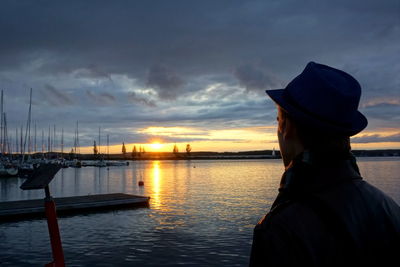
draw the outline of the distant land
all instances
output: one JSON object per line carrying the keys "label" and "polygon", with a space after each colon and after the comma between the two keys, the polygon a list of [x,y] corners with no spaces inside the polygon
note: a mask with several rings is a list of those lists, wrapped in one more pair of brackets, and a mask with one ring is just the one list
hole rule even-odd
{"label": "distant land", "polygon": [[[136,153],[135,157],[132,153],[120,154],[103,154],[99,155],[89,154],[72,154],[64,153],[64,154],[53,152],[43,154],[41,153],[37,153],[31,156],[38,158],[43,157],[50,158],[60,158],[61,156],[66,159],[78,158],[84,160],[97,160],[101,158],[105,160],[176,160],[199,159],[207,160],[208,159],[267,159],[280,158],[280,152],[271,150],[258,150],[256,151],[230,152],[214,152],[210,151],[192,152],[189,155],[183,152],[175,154],[171,152],[147,152],[140,154]],[[400,157],[400,149],[381,149],[379,150],[352,150],[352,153],[357,157]]]}

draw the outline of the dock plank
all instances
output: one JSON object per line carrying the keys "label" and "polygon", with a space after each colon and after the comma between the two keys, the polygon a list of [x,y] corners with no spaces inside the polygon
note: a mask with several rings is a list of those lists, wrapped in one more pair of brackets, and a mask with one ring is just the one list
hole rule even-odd
{"label": "dock plank", "polygon": [[[150,197],[148,197],[119,193],[115,193],[113,194],[103,194],[82,196],[78,196],[58,198],[54,198],[56,205],[58,215],[83,212],[84,211],[88,211],[127,208],[131,207],[148,206]],[[0,220],[17,219],[22,219],[32,217],[44,217],[44,199],[34,199],[32,200],[11,201],[5,202],[0,202]]]}

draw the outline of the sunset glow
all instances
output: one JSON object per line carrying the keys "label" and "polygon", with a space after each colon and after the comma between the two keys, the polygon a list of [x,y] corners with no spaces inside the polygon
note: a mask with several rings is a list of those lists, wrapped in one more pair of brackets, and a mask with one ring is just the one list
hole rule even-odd
{"label": "sunset glow", "polygon": [[150,144],[151,149],[154,151],[160,151],[158,150],[162,149],[163,146],[164,145],[158,142],[154,142]]}
{"label": "sunset glow", "polygon": [[[174,145],[176,144],[180,152],[184,152],[187,144],[190,144],[193,152],[206,151],[227,152],[265,150],[280,149],[276,135],[276,125],[265,126],[233,128],[208,130],[192,127],[149,127],[137,130],[140,134],[145,134],[149,137],[149,141],[145,143],[124,143],[128,152],[132,151],[135,145],[138,150],[141,146],[148,152],[172,152]],[[380,128],[376,131],[366,130],[356,135],[351,138],[351,144],[352,148],[357,150],[368,149],[387,149],[400,148],[400,142],[396,141],[399,135],[398,129],[394,128]],[[121,144],[114,144],[109,147],[110,153],[121,153]],[[81,153],[91,153],[93,149],[90,145],[80,148]],[[379,140],[383,138],[387,138],[394,141],[383,142]],[[104,153],[108,149],[103,146],[99,149]]]}

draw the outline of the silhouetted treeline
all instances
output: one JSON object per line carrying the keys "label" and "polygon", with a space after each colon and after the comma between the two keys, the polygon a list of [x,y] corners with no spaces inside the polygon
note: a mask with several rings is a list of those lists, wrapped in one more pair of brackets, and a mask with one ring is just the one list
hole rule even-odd
{"label": "silhouetted treeline", "polygon": [[[136,153],[105,154],[101,154],[101,158],[108,160],[149,160],[153,159],[157,160],[168,159],[176,160],[197,159],[263,159],[280,158],[280,152],[271,150],[258,150],[256,151],[230,152],[214,152],[210,151],[194,152],[187,153],[187,151],[183,152],[148,152],[140,154]],[[37,153],[30,156],[34,158],[45,158],[54,159],[58,158],[71,159],[77,158],[83,160],[99,160],[99,155],[87,154],[78,154],[64,153],[64,154],[52,152],[50,153]],[[352,153],[357,157],[400,157],[400,149],[382,149],[380,150],[353,150]],[[21,155],[13,155],[13,159],[19,158]]]}
{"label": "silhouetted treeline", "polygon": [[357,157],[396,157],[400,156],[400,149],[383,149],[381,150],[353,150],[352,153]]}

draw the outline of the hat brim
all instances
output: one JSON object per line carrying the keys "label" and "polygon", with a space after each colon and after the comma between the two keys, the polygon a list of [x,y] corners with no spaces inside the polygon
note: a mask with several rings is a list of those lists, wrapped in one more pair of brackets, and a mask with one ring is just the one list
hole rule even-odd
{"label": "hat brim", "polygon": [[298,108],[291,104],[285,99],[284,94],[285,89],[276,89],[272,90],[266,90],[267,95],[277,104],[287,112],[291,116],[295,119],[304,124],[322,132],[330,134],[337,135],[352,136],[360,132],[368,126],[368,122],[366,118],[361,112],[357,111],[353,117],[351,123],[346,127],[340,125],[325,121],[314,116]]}

